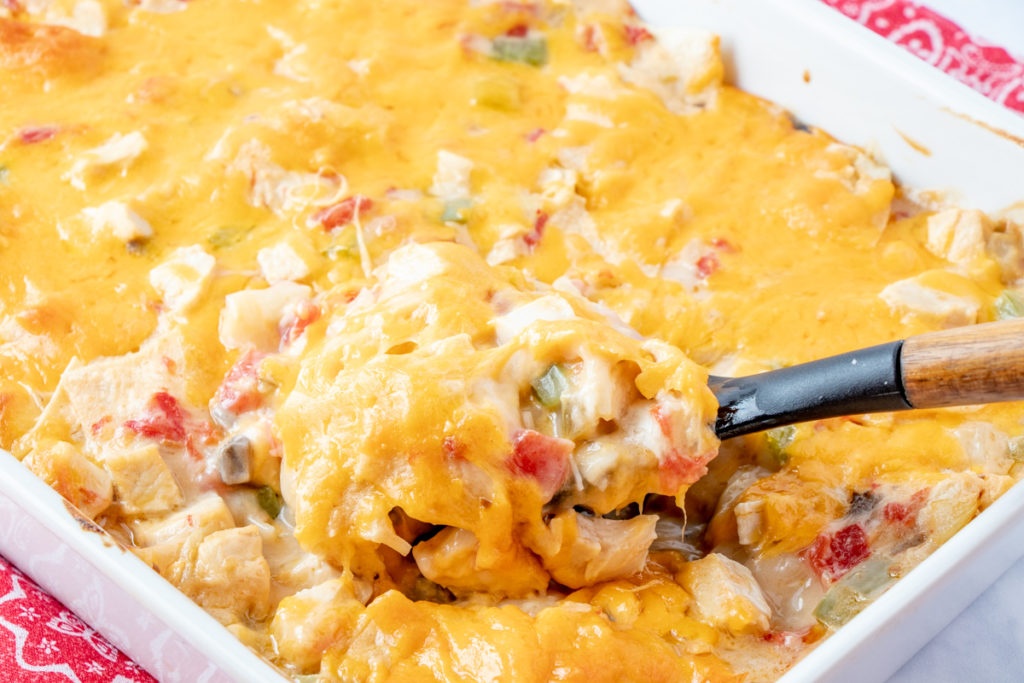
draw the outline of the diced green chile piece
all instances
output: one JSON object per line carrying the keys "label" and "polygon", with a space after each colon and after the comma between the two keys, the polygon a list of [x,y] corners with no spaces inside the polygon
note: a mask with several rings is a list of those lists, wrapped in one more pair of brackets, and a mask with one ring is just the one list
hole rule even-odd
{"label": "diced green chile piece", "polygon": [[467,218],[467,212],[472,206],[472,200],[467,198],[450,199],[445,202],[441,218],[441,222],[465,222]]}
{"label": "diced green chile piece", "polygon": [[996,299],[995,304],[996,311],[999,319],[1006,319],[1024,317],[1024,296],[1017,292],[1012,290],[1004,290],[1002,294]]}
{"label": "diced green chile piece", "polygon": [[1011,459],[1017,462],[1024,462],[1024,436],[1020,436],[1009,439],[1008,444],[1008,453]]}
{"label": "diced green chile piece", "polygon": [[769,453],[778,465],[784,465],[788,460],[787,448],[794,442],[797,430],[795,426],[791,425],[780,427],[768,430],[765,435]]}
{"label": "diced green chile piece", "polygon": [[261,508],[273,519],[277,518],[282,508],[282,502],[279,494],[271,486],[264,486],[257,490],[256,495],[257,501]]}
{"label": "diced green chile piece", "polygon": [[533,66],[542,66],[548,62],[548,51],[546,38],[542,35],[511,36],[501,35],[494,38],[492,43],[493,57],[500,61],[523,63]]}
{"label": "diced green chile piece", "polygon": [[245,236],[255,228],[255,226],[247,226],[227,225],[218,229],[208,237],[208,242],[212,248],[217,249],[227,248],[240,243]]}
{"label": "diced green chile piece", "polygon": [[562,393],[568,389],[569,381],[563,369],[557,364],[552,364],[545,373],[531,382],[534,394],[542,406],[549,409],[554,409],[560,406]]}
{"label": "diced green chile piece", "polygon": [[521,107],[522,103],[519,85],[517,81],[506,74],[500,74],[480,79],[474,84],[472,102],[476,106],[484,107],[499,111],[518,111]]}
{"label": "diced green chile piece", "polygon": [[815,617],[824,625],[834,629],[844,625],[884,591],[895,579],[891,572],[892,559],[882,556],[876,556],[864,561],[831,587],[814,611]]}

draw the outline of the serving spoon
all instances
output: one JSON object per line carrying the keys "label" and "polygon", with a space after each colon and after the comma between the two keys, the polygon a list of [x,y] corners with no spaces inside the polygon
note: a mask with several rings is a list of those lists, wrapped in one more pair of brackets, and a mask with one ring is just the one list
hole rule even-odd
{"label": "serving spoon", "polygon": [[1024,399],[1024,318],[932,332],[794,366],[738,378],[709,376],[709,386],[719,402],[715,431],[722,440],[775,427],[824,418],[858,414],[968,405]]}

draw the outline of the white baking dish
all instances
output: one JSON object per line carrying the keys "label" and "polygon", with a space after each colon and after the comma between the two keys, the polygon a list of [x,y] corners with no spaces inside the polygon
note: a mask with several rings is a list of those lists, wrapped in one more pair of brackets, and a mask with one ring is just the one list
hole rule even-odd
{"label": "white baking dish", "polygon": [[[784,106],[803,122],[826,129],[840,139],[866,147],[893,168],[898,178],[911,187],[944,191],[965,204],[994,212],[1024,197],[1017,178],[1024,165],[1024,122],[814,0],[635,0],[640,14],[657,26],[679,25],[711,29],[722,36],[731,82]],[[10,455],[0,450],[0,551],[162,681],[279,681],[285,679],[226,632],[220,625],[139,561],[89,525],[79,523],[58,495],[33,477]],[[1024,546],[1024,491],[1019,485],[786,675],[785,683],[819,680],[883,681],[1015,560]]]}
{"label": "white baking dish", "polygon": [[906,187],[941,192],[959,204],[995,213],[1024,199],[1018,177],[1024,165],[1024,119],[958,82],[816,0],[632,0],[640,15],[658,27],[705,28],[721,35],[729,82],[781,105],[803,123],[822,128],[844,142],[863,147],[892,168],[897,179]]}
{"label": "white baking dish", "polygon": [[0,449],[0,552],[129,656],[164,683],[267,682],[284,683],[285,679],[237,640],[216,621],[136,557],[116,544],[110,537],[67,505],[62,497],[39,480],[7,452]]}

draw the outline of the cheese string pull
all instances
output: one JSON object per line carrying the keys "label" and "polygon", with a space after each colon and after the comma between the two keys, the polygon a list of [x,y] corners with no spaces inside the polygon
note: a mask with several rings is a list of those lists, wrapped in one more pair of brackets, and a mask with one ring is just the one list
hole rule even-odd
{"label": "cheese string pull", "polygon": [[1024,399],[1024,318],[937,331],[777,370],[739,378],[709,377],[709,385],[720,404],[714,428],[721,440],[793,423],[856,414],[969,405]]}

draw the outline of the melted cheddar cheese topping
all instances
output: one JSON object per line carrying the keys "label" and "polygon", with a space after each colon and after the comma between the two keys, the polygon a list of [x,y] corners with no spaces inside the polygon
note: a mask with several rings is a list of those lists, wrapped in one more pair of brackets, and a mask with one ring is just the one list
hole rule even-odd
{"label": "melted cheddar cheese topping", "polygon": [[818,421],[718,444],[707,374],[748,374],[937,329],[1024,314],[1022,218],[912,202],[871,157],[724,83],[715,37],[696,32],[654,34],[619,0],[323,2],[319,0],[16,0],[0,3],[0,101],[0,204],[0,444],[285,674],[335,680],[767,680],[775,677],[963,526],[1019,477],[1024,448],[1019,404]]}

